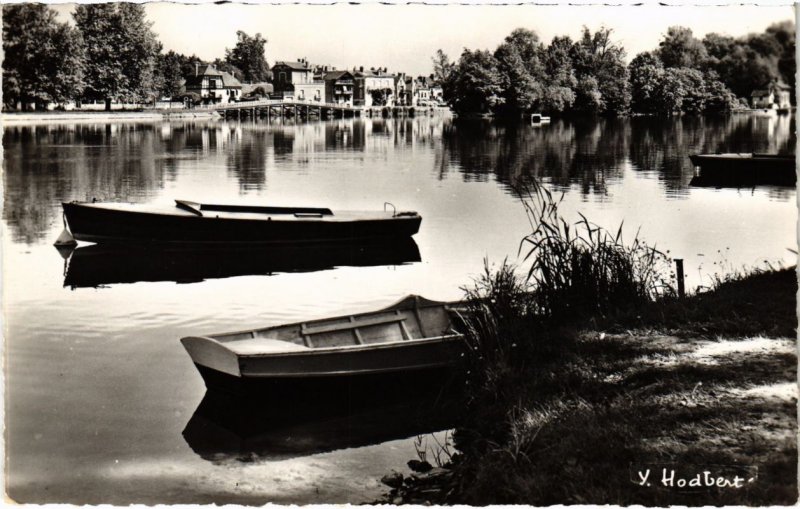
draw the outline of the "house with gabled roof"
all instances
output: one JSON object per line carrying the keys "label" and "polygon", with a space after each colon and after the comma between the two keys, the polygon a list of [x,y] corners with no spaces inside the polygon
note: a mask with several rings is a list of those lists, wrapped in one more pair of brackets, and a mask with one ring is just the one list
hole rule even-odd
{"label": "house with gabled roof", "polygon": [[355,78],[349,71],[343,70],[338,71],[328,71],[324,76],[326,102],[336,104],[353,105],[353,98]]}
{"label": "house with gabled roof", "polygon": [[185,84],[186,91],[196,93],[206,101],[218,103],[225,103],[237,101],[242,97],[242,83],[232,75],[224,71],[218,70],[214,65],[210,64],[203,65],[197,64],[195,67],[195,74],[187,78]]}
{"label": "house with gabled roof", "polygon": [[776,80],[771,83],[766,89],[762,89],[754,90],[751,94],[751,99],[753,108],[758,109],[791,109],[790,94],[791,87],[783,83]]}
{"label": "house with gabled roof", "polygon": [[293,97],[295,94],[295,85],[301,85],[311,83],[314,81],[313,69],[306,59],[303,58],[296,61],[278,61],[272,66],[274,93],[283,97]]}

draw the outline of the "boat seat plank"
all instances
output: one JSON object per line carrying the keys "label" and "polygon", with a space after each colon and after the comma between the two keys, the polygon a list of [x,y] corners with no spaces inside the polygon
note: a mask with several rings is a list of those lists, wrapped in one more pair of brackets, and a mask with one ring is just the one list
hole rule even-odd
{"label": "boat seat plank", "polygon": [[316,326],[304,326],[301,332],[305,335],[310,335],[347,330],[357,328],[364,327],[402,322],[406,320],[405,316],[396,315],[394,316],[371,318],[349,322]]}
{"label": "boat seat plank", "polygon": [[176,198],[175,202],[177,207],[181,209],[192,213],[203,218],[203,214],[200,209],[200,204],[195,203],[182,200],[177,200]]}
{"label": "boat seat plank", "polygon": [[290,342],[276,339],[260,337],[227,343],[224,345],[229,349],[239,355],[267,353],[294,352],[305,351],[310,348]]}

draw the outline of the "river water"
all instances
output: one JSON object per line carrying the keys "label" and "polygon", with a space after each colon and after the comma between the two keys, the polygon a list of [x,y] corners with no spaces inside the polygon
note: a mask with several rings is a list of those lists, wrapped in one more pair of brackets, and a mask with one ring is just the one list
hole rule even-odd
{"label": "river water", "polygon": [[[764,186],[692,187],[693,169],[687,155],[694,152],[792,152],[794,119],[788,116],[758,117],[742,115],[715,119],[651,119],[559,121],[540,126],[463,122],[440,116],[411,119],[350,119],[308,123],[224,122],[56,124],[4,127],[3,294],[5,335],[6,489],[12,500],[31,503],[264,503],[367,502],[384,492],[380,477],[416,458],[416,434],[449,427],[418,408],[367,409],[357,416],[284,419],[240,434],[222,426],[211,438],[203,435],[205,385],[178,341],[180,337],[370,309],[414,293],[433,299],[454,300],[487,261],[516,260],[520,241],[531,228],[513,187],[534,176],[564,198],[563,213],[572,220],[580,213],[614,232],[623,220],[625,238],[640,237],[686,262],[688,289],[709,283],[711,274],[769,263],[794,263],[796,212],[794,188]],[[52,245],[62,229],[61,201],[92,199],[169,203],[175,198],[196,201],[322,206],[334,209],[382,209],[385,202],[422,214],[423,223],[413,242],[382,253],[278,253],[278,261],[165,260],[132,250],[109,250],[81,246],[67,263]]]}

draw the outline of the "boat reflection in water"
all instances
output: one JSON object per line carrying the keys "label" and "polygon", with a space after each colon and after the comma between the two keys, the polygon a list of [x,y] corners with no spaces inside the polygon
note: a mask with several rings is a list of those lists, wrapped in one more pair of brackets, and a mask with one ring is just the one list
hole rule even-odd
{"label": "boat reflection in water", "polygon": [[328,390],[315,392],[312,398],[296,399],[295,395],[287,396],[274,393],[268,396],[249,395],[245,396],[210,390],[206,394],[183,431],[183,437],[194,452],[206,460],[215,462],[238,461],[274,461],[348,448],[365,446],[448,429],[456,426],[461,408],[461,397],[454,381],[452,385],[429,386],[425,395],[394,397],[399,393],[389,394],[377,401],[373,398],[360,396],[357,391],[335,393]]}
{"label": "boat reflection in water", "polygon": [[64,287],[95,287],[112,284],[143,282],[172,281],[179,283],[192,283],[210,279],[252,275],[269,275],[277,273],[321,271],[343,266],[359,267],[406,264],[420,261],[419,248],[411,237],[373,242],[259,246],[255,245],[239,245],[231,247],[177,247],[161,245],[101,244],[77,247],[66,262]]}
{"label": "boat reflection in water", "polygon": [[690,187],[713,188],[731,188],[736,189],[751,188],[761,186],[792,187],[796,187],[796,175],[792,172],[783,172],[773,173],[769,172],[761,173],[750,173],[734,172],[726,174],[719,172],[710,172],[706,171],[701,168],[699,173],[693,177],[689,183]]}

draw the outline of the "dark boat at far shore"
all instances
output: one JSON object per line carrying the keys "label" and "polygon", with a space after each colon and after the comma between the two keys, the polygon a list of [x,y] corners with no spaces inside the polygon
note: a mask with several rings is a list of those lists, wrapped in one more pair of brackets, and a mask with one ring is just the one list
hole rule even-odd
{"label": "dark boat at far shore", "polygon": [[698,154],[690,155],[690,159],[695,167],[700,167],[703,171],[716,170],[736,170],[759,171],[795,171],[795,156],[791,154],[771,154],[749,153],[722,153],[720,154]]}
{"label": "dark boat at far shore", "polygon": [[345,242],[410,237],[418,232],[422,218],[416,212],[378,211],[348,211],[334,212],[326,208],[203,204],[176,199],[176,207],[122,203],[82,202],[63,203],[64,214],[70,230],[76,240],[91,242],[142,242],[192,244],[231,244],[235,243],[262,244],[329,242]]}

